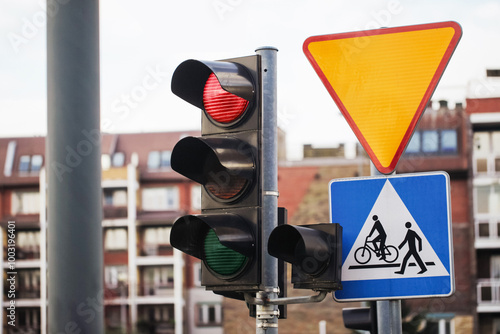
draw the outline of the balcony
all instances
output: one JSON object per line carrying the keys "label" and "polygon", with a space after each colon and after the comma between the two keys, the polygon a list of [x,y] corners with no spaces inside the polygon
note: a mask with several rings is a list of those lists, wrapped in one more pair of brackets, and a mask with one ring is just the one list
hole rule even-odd
{"label": "balcony", "polygon": [[161,284],[163,283],[150,284],[146,283],[139,285],[138,295],[141,296],[145,296],[168,297],[173,297],[174,295],[174,286],[173,281],[167,283]]}
{"label": "balcony", "polygon": [[491,217],[482,219],[480,218],[475,220],[475,249],[483,249],[500,248],[500,217],[496,216],[489,216]]}
{"label": "balcony", "polygon": [[500,279],[483,279],[478,281],[477,286],[477,313],[487,313],[496,312],[500,313]]}
{"label": "balcony", "polygon": [[140,252],[139,256],[173,256],[173,250],[172,246],[163,244],[144,243],[140,245]]}
{"label": "balcony", "polygon": [[103,208],[103,218],[106,219],[110,219],[127,218],[127,208],[126,206],[122,206],[104,205]]}

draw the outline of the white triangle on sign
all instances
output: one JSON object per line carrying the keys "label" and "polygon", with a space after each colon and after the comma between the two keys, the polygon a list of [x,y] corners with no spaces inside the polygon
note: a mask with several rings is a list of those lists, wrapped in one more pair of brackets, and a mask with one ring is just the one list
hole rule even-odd
{"label": "white triangle on sign", "polygon": [[[384,185],[353,245],[342,267],[342,281],[352,281],[378,279],[395,279],[400,278],[423,277],[450,276],[448,272],[407,208],[388,179]],[[375,246],[371,240],[377,237],[378,231],[374,232],[366,243],[366,241],[376,221],[372,217],[376,215],[387,235],[385,243],[387,249],[384,261],[375,254]],[[395,273],[402,270],[402,266],[405,255],[409,257],[403,274]],[[416,257],[420,257],[426,271],[421,273],[421,268],[417,261]],[[397,249],[405,240],[410,229],[410,241],[404,243],[401,249]],[[410,244],[416,245],[415,251],[410,250]],[[421,240],[421,251],[419,251],[419,245],[418,236]],[[405,226],[407,222],[411,223],[411,227]]]}

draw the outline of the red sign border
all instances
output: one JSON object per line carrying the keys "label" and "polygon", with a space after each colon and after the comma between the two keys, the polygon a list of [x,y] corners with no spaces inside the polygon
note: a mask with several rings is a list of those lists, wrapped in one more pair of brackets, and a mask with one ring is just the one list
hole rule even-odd
{"label": "red sign border", "polygon": [[[313,36],[306,39],[303,44],[303,51],[309,61],[325,86],[348,123],[375,166],[380,173],[385,174],[389,174],[394,171],[421,117],[441,78],[444,71],[462,36],[462,31],[461,27],[457,22],[451,21],[388,28],[333,34]],[[313,42],[317,42],[360,37],[406,32],[446,28],[454,28],[454,34],[433,77],[399,146],[390,164],[386,167],[382,166],[380,162],[342,102],[308,49],[309,44]]]}

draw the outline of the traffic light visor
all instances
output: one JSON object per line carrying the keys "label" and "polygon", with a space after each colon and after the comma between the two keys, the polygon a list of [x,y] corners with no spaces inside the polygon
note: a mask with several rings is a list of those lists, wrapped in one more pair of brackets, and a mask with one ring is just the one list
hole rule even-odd
{"label": "traffic light visor", "polygon": [[172,78],[171,88],[173,93],[190,103],[204,110],[210,119],[217,124],[221,126],[230,126],[240,121],[244,116],[247,109],[254,103],[255,87],[252,77],[246,68],[239,64],[226,61],[209,61],[187,60],[179,65],[175,71]]}
{"label": "traffic light visor", "polygon": [[171,166],[173,170],[203,185],[211,195],[219,200],[226,201],[232,201],[237,199],[243,194],[254,174],[255,170],[255,160],[251,149],[248,144],[238,139],[229,137],[218,137],[206,138],[186,137],[179,141],[173,149],[171,159]]}
{"label": "traffic light visor", "polygon": [[[229,213],[226,214],[188,215],[179,218],[175,221],[171,231],[170,241],[172,246],[190,255],[200,259],[204,259],[205,255],[204,245],[207,240],[207,235],[210,229],[214,231],[219,241],[222,245],[235,251],[247,257],[254,256],[255,236],[247,221],[238,215]],[[208,237],[209,242],[212,237]]]}
{"label": "traffic light visor", "polygon": [[269,238],[268,249],[270,255],[282,259],[299,267],[306,273],[314,276],[321,274],[328,265],[330,258],[330,254],[331,250],[328,241],[328,235],[324,232],[305,227],[287,225],[283,225],[275,228],[272,232]]}

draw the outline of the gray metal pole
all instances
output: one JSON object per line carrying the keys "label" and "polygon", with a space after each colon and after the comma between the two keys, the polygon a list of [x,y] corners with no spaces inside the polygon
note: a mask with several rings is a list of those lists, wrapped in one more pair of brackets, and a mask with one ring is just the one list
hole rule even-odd
{"label": "gray metal pole", "polygon": [[48,129],[46,149],[47,155],[46,164],[48,179],[48,317],[49,333],[103,333],[103,309],[104,305],[103,274],[103,253],[102,234],[100,126],[99,67],[99,0],[68,0],[64,1],[47,1],[47,7],[57,6],[57,10],[47,12]]}
{"label": "gray metal pole", "polygon": [[[402,334],[401,304],[401,300],[385,300],[383,301],[376,301],[377,313],[378,333],[391,334]],[[375,167],[371,162],[371,175],[374,176],[378,175],[382,175]]]}
{"label": "gray metal pole", "polygon": [[[262,278],[265,291],[259,293],[258,296],[264,294],[271,299],[277,298],[278,294],[278,260],[267,253],[267,242],[272,231],[277,226],[278,222],[277,202],[278,202],[278,180],[277,176],[278,172],[277,159],[277,71],[276,67],[277,63],[277,49],[273,47],[260,47],[255,52],[261,56],[262,92],[262,109],[263,113],[262,120],[262,179],[263,189],[262,212],[262,233],[261,237],[262,253]],[[256,333],[264,333],[273,334],[278,333],[278,305],[256,305]]]}

